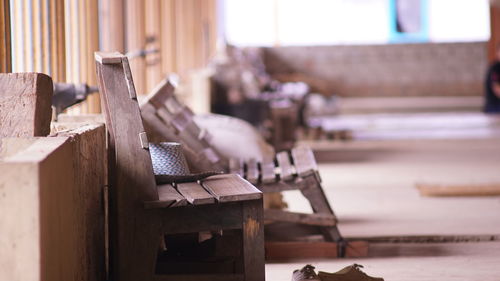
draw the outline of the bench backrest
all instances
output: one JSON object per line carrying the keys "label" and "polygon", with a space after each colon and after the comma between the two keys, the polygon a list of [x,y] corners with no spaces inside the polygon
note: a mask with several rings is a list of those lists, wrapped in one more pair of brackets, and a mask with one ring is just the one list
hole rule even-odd
{"label": "bench backrest", "polygon": [[150,201],[159,200],[148,146],[148,140],[143,125],[129,63],[127,57],[119,53],[95,53],[99,90],[101,94],[102,111],[105,117],[106,125],[109,134],[108,149],[109,153],[110,183],[114,198],[121,213],[139,206],[137,201]]}
{"label": "bench backrest", "polygon": [[5,137],[23,137],[46,136],[50,133],[51,111],[51,101],[53,93],[53,85],[51,77],[40,73],[2,73],[0,76],[0,138]]}
{"label": "bench backrest", "polygon": [[190,108],[179,101],[174,94],[175,88],[174,84],[169,79],[165,79],[151,92],[141,106],[141,112],[145,122],[148,124],[148,128],[155,132],[154,134],[160,135],[169,141],[175,141],[180,142],[184,145],[185,153],[191,164],[195,164],[194,170],[227,170],[228,163],[214,147],[210,144],[211,136],[206,130],[200,128],[194,121],[194,115]]}

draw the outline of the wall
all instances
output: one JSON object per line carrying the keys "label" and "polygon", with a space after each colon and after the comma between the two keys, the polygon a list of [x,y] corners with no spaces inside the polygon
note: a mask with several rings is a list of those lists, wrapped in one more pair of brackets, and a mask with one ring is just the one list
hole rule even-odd
{"label": "wall", "polygon": [[342,96],[466,96],[481,95],[483,90],[482,86],[487,64],[487,42],[474,42],[468,43],[401,44],[381,45],[354,45],[299,47],[286,47],[264,48],[264,59],[269,72],[273,75],[286,74],[297,72],[318,78],[328,85],[328,94],[333,93]]}

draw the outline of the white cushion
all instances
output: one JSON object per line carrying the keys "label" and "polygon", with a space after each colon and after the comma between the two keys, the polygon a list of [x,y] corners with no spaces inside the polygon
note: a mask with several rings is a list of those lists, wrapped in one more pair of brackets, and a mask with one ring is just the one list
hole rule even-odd
{"label": "white cushion", "polygon": [[203,114],[194,116],[194,121],[203,129],[207,130],[213,137],[211,141],[214,148],[220,152],[222,156],[228,159],[234,158],[246,160],[253,159],[261,160],[265,158],[273,158],[275,153],[274,148],[266,142],[256,129],[250,124],[243,120],[229,116],[214,114]]}

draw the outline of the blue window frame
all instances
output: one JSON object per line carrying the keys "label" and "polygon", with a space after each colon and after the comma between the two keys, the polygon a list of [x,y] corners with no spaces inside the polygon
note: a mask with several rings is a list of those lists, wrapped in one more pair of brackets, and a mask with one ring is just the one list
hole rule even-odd
{"label": "blue window frame", "polygon": [[389,38],[391,43],[403,43],[424,42],[428,42],[429,38],[428,2],[428,0],[390,0],[390,17],[389,15],[390,23],[389,22],[390,33]]}

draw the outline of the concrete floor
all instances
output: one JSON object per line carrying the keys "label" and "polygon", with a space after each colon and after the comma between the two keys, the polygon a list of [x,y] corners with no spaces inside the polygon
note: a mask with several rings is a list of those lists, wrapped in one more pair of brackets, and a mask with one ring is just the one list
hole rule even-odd
{"label": "concrete floor", "polygon": [[[483,241],[492,237],[496,239],[500,238],[500,197],[481,197],[437,198],[421,197],[415,187],[415,183],[452,184],[463,184],[500,183],[500,139],[463,139],[459,140],[445,140],[362,142],[319,142],[309,143],[315,150],[325,191],[340,221],[339,227],[344,237],[377,237],[411,235],[426,235],[471,236]],[[292,271],[308,263],[315,265],[319,270],[336,271],[349,264],[358,263],[365,266],[365,272],[391,280],[500,280],[500,240],[490,242],[446,243],[371,243],[368,258],[325,260],[303,260],[283,263],[275,262],[266,264],[267,281],[291,280]],[[309,207],[299,194],[291,192],[284,195],[291,209],[297,211],[310,211]]]}

